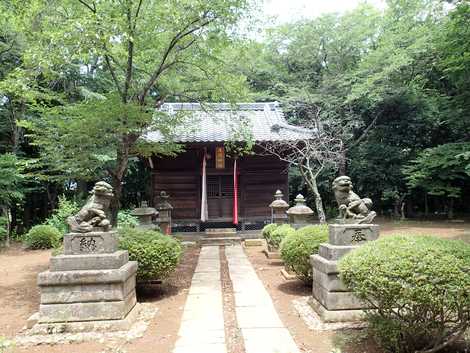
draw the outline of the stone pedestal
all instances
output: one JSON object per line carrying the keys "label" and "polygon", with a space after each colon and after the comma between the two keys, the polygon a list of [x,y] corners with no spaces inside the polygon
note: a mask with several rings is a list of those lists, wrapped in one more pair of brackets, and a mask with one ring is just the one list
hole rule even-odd
{"label": "stone pedestal", "polygon": [[313,295],[310,301],[311,305],[323,321],[328,322],[348,322],[361,320],[363,316],[363,309],[368,308],[367,304],[361,301],[350,292],[340,280],[337,265],[340,258],[368,241],[376,240],[379,235],[379,226],[371,224],[333,224],[329,226],[329,243],[320,244],[319,254],[310,256],[313,272]]}
{"label": "stone pedestal", "polygon": [[122,330],[131,324],[129,320],[130,313],[136,304],[136,296],[135,289],[137,266],[137,262],[129,261],[127,251],[118,250],[117,232],[107,232],[71,233],[64,235],[64,254],[51,257],[49,270],[38,274],[38,283],[41,293],[39,313],[35,317],[36,324],[32,330],[38,333],[87,331],[86,329],[94,330],[101,325],[107,330]]}

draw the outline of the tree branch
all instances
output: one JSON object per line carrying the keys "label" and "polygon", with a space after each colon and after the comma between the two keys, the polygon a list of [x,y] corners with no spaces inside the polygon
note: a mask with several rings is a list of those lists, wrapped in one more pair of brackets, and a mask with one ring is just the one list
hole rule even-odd
{"label": "tree branch", "polygon": [[139,0],[139,1],[134,18],[133,31],[135,31],[137,24],[137,19],[138,19],[141,8],[143,1],[144,0]]}
{"label": "tree branch", "polygon": [[[128,22],[128,26],[129,34],[127,42],[127,59],[126,76],[124,84],[123,96],[122,97],[123,103],[127,102],[129,88],[131,83],[132,77],[133,55],[134,47],[133,28],[131,11],[131,7],[128,5],[126,16]],[[137,21],[135,18],[134,26]]]}
{"label": "tree branch", "polygon": [[369,124],[358,139],[351,144],[347,149],[351,149],[358,145],[367,135],[368,133],[372,128],[375,124],[378,119],[379,115],[380,114],[377,114],[370,124]]}
{"label": "tree branch", "polygon": [[[176,63],[176,60],[171,63],[172,64],[167,64],[167,61],[170,55],[174,50],[179,42],[184,38],[203,28],[215,20],[215,17],[208,19],[197,25],[196,24],[202,20],[207,16],[207,12],[201,17],[196,19],[187,24],[184,28],[174,35],[165,51],[159,64],[156,69],[147,82],[144,86],[139,96],[139,101],[143,104],[144,100],[152,86],[153,86],[163,72]],[[181,51],[188,47],[178,50]],[[196,26],[192,28],[190,27],[196,25]]]}
{"label": "tree branch", "polygon": [[[111,65],[109,58],[111,58],[106,54],[104,55],[105,59],[105,62],[107,67],[110,72],[113,81],[119,94],[122,96],[120,97],[124,97],[123,93],[121,90],[118,79],[112,66]],[[106,50],[106,45],[104,49]]]}
{"label": "tree branch", "polygon": [[93,6],[90,6],[89,4],[82,0],[78,0],[81,4],[88,8],[89,10],[95,14],[96,14],[96,5],[93,1]]}

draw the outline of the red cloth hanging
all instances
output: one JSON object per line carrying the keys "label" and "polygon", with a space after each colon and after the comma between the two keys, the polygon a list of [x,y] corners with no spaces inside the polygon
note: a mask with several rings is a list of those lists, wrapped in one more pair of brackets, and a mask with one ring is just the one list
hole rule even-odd
{"label": "red cloth hanging", "polygon": [[235,159],[234,162],[234,166],[233,171],[234,169],[233,181],[234,189],[233,208],[233,223],[234,225],[238,225],[238,186],[237,159]]}
{"label": "red cloth hanging", "polygon": [[204,150],[204,154],[202,162],[202,185],[201,206],[201,216],[200,218],[202,222],[206,222],[208,219],[208,211],[207,194],[207,190],[206,163],[207,153],[205,148]]}

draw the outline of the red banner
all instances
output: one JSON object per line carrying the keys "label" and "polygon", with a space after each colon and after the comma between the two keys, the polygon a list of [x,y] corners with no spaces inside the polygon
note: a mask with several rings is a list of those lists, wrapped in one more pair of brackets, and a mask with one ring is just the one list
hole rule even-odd
{"label": "red banner", "polygon": [[233,167],[234,172],[233,179],[234,190],[233,207],[233,224],[236,225],[238,224],[238,184],[237,159],[235,159],[234,162],[234,169]]}
{"label": "red banner", "polygon": [[202,222],[206,222],[208,219],[208,212],[207,195],[206,164],[206,150],[204,150],[204,154],[202,162],[202,185],[201,206],[201,218],[200,218]]}

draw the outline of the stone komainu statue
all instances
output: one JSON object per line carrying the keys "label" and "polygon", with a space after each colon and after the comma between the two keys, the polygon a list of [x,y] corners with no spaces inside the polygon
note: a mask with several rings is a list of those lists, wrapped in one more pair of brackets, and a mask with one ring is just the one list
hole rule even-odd
{"label": "stone komainu statue", "polygon": [[352,191],[353,187],[350,177],[346,176],[340,176],[334,180],[332,185],[337,203],[339,207],[339,218],[346,223],[371,223],[377,213],[371,210],[372,202],[370,198],[360,198],[357,194]]}
{"label": "stone komainu statue", "polygon": [[107,218],[107,214],[111,200],[113,196],[113,189],[111,185],[103,181],[101,181],[96,183],[91,193],[91,196],[79,212],[75,215],[68,217],[67,222],[70,227],[70,232],[78,232],[82,233],[94,231],[108,231],[110,228],[110,222]]}

